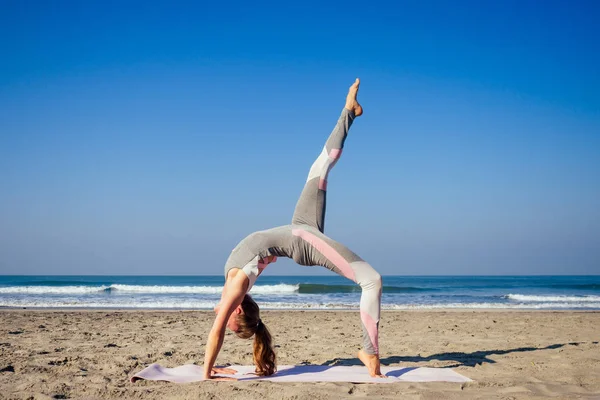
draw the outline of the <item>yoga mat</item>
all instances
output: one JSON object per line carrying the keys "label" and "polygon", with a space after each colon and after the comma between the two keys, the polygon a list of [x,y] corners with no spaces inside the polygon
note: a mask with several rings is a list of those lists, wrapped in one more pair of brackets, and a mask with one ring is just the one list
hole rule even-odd
{"label": "yoga mat", "polygon": [[[277,382],[339,382],[372,383],[417,382],[432,382],[436,381],[457,382],[470,382],[470,379],[447,368],[407,367],[381,367],[382,372],[388,376],[387,378],[371,378],[364,366],[321,366],[313,365],[291,366],[279,366],[276,374],[268,377],[259,377],[253,374],[255,366],[228,366],[238,372],[232,375],[217,375],[225,377],[234,377],[241,381],[260,380],[265,380]],[[152,364],[133,376],[130,381],[134,382],[140,379],[166,381],[177,383],[183,383],[203,381],[203,367],[191,364],[170,368],[163,367],[158,364]]]}

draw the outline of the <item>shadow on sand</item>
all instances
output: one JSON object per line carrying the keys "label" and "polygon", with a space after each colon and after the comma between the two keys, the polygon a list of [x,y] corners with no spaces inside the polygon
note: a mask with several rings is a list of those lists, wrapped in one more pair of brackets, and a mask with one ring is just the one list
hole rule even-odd
{"label": "shadow on sand", "polygon": [[[451,352],[434,354],[426,357],[420,356],[392,356],[381,359],[381,364],[387,366],[402,362],[427,362],[435,360],[446,361],[455,361],[455,364],[436,367],[437,368],[453,368],[461,366],[467,366],[472,367],[486,363],[492,364],[496,362],[488,357],[495,355],[501,355],[513,353],[539,351],[561,348],[565,346],[577,346],[587,343],[598,345],[598,341],[592,342],[574,342],[549,345],[545,347],[523,347],[511,349],[478,351],[469,353],[461,352]],[[324,372],[333,366],[346,366],[363,365],[358,358],[336,358],[326,361],[320,365],[305,363],[301,364],[289,369],[277,372],[277,376],[301,375],[303,374]],[[420,367],[412,366],[400,368],[387,372],[388,376],[398,377]],[[248,377],[243,380],[249,380],[258,379],[258,377]]]}
{"label": "shadow on sand", "polygon": [[[388,365],[403,362],[426,362],[435,360],[444,361],[455,361],[457,364],[447,365],[440,368],[454,368],[460,366],[467,366],[472,367],[486,363],[492,364],[496,362],[488,357],[490,356],[521,352],[541,351],[551,349],[557,349],[569,345],[578,346],[587,342],[569,342],[571,343],[555,344],[544,347],[524,347],[502,350],[493,350],[477,351],[469,353],[461,352],[450,352],[434,354],[426,357],[420,356],[392,356],[379,359],[382,365]],[[325,361],[322,366],[344,365],[348,366],[353,365],[363,365],[357,358],[335,358]],[[597,345],[599,342],[595,341],[589,343]]]}

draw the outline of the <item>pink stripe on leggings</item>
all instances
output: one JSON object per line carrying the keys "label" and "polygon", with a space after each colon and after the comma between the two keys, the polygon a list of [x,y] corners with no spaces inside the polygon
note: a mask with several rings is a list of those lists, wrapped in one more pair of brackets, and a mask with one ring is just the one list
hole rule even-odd
{"label": "pink stripe on leggings", "polygon": [[342,151],[344,149],[331,149],[329,153],[329,158],[335,159],[339,159],[341,157]]}
{"label": "pink stripe on leggings", "polygon": [[322,178],[319,180],[319,184],[318,186],[320,190],[322,190],[326,191],[327,189],[327,180]]}
{"label": "pink stripe on leggings", "polygon": [[356,282],[354,272],[350,265],[337,251],[322,239],[311,233],[301,229],[293,229],[292,234],[301,238],[307,242],[321,253],[341,271],[344,276],[353,281]]}
{"label": "pink stripe on leggings", "polygon": [[379,354],[378,347],[378,331],[377,324],[369,314],[365,311],[361,310],[361,319],[366,329],[376,354]]}

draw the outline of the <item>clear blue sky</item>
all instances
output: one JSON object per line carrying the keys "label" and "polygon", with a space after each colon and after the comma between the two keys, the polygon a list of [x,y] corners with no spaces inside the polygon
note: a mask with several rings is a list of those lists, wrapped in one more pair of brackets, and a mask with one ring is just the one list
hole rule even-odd
{"label": "clear blue sky", "polygon": [[[254,231],[288,223],[309,168],[338,117],[348,85],[358,76],[362,81],[360,97],[366,112],[353,126],[343,157],[330,176],[326,233],[349,246],[384,274],[600,274],[600,2],[590,1],[452,1],[345,2],[332,5],[306,2],[234,2],[0,1],[0,274],[221,274],[226,257],[240,239]],[[270,274],[329,273],[283,261],[271,266]]]}

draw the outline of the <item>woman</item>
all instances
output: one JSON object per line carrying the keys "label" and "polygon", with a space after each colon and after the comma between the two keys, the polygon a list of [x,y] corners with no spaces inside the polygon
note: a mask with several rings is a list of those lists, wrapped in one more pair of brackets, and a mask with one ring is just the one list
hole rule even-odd
{"label": "woman", "polygon": [[232,371],[213,367],[223,342],[226,327],[242,338],[254,338],[254,359],[257,375],[271,375],[277,370],[270,332],[260,318],[258,306],[248,294],[258,277],[267,265],[276,261],[277,257],[289,257],[301,265],[311,266],[316,265],[323,266],[359,284],[362,290],[360,309],[363,332],[363,348],[357,355],[367,367],[371,376],[381,376],[378,343],[378,328],[382,285],[380,275],[367,263],[343,245],[324,235],[324,222],[328,173],[340,157],[350,127],[354,119],[362,114],[363,110],[356,100],[360,81],[356,79],[347,96],[345,107],[323,150],[312,166],[292,219],[292,224],[253,233],[241,241],[231,253],[225,266],[225,283],[220,303],[215,307],[216,317],[207,341],[205,356],[204,379],[210,379],[214,373],[227,373]]}

